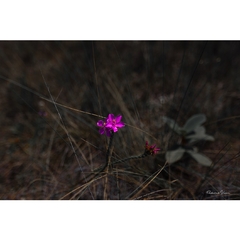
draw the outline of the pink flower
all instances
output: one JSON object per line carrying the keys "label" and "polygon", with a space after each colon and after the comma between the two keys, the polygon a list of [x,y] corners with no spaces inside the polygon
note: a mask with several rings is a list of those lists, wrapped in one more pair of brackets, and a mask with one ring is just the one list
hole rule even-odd
{"label": "pink flower", "polygon": [[120,128],[121,128],[125,126],[126,125],[122,122],[121,121],[122,116],[120,115],[119,115],[116,117],[114,117],[114,114],[109,114],[107,118],[106,127],[110,129],[114,132],[117,132],[119,127]]}
{"label": "pink flower", "polygon": [[104,120],[100,120],[97,122],[97,126],[100,127],[99,132],[101,134],[106,134],[109,138],[111,135],[111,129],[107,128],[106,125],[106,120],[102,121]]}
{"label": "pink flower", "polygon": [[117,132],[119,127],[120,129],[126,125],[122,122],[121,121],[122,116],[120,115],[116,117],[114,117],[114,114],[109,114],[107,118],[104,120],[100,120],[97,122],[97,126],[100,127],[99,132],[101,134],[106,134],[109,138],[111,135],[112,131],[115,132]]}
{"label": "pink flower", "polygon": [[155,145],[150,146],[148,143],[148,141],[146,141],[145,150],[145,154],[148,155],[155,155],[159,150],[160,152],[160,149],[155,147],[157,146]]}

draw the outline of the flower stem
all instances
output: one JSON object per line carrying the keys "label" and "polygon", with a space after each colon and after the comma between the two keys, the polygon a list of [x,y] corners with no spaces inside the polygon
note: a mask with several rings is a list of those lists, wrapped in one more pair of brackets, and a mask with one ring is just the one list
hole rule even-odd
{"label": "flower stem", "polygon": [[114,132],[111,132],[111,134],[109,142],[107,151],[106,156],[106,163],[103,170],[108,166],[110,165],[111,157],[110,155],[109,157],[110,150],[112,146],[114,134]]}
{"label": "flower stem", "polygon": [[[101,174],[110,164],[111,160],[111,156],[109,156],[111,147],[112,147],[113,140],[114,134],[114,132],[111,132],[111,134],[109,142],[107,151],[106,156],[106,162],[103,167],[101,167],[96,170],[98,172],[95,172],[93,177],[87,181],[89,182]],[[91,173],[90,177],[92,175]]]}

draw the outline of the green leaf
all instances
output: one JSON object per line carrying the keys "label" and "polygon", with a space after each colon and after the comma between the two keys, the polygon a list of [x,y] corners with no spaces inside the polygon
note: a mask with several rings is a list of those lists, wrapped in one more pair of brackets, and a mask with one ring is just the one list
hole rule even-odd
{"label": "green leaf", "polygon": [[181,135],[182,129],[173,119],[163,116],[162,119],[164,123],[167,123],[170,128],[174,130],[177,134]]}
{"label": "green leaf", "polygon": [[206,131],[205,128],[206,127],[200,126],[199,126],[194,129],[194,130],[197,135],[204,135]]}
{"label": "green leaf", "polygon": [[212,163],[212,161],[206,156],[191,150],[187,150],[187,151],[196,161],[202,165],[206,166],[210,166]]}
{"label": "green leaf", "polygon": [[190,143],[202,140],[209,141],[213,141],[215,140],[214,137],[213,137],[209,135],[205,134],[205,128],[203,126],[199,126],[194,130],[195,132],[196,133],[186,136],[186,139],[190,139],[190,140],[189,144]]}
{"label": "green leaf", "polygon": [[167,151],[167,152],[165,156],[166,160],[167,160],[166,162],[170,164],[171,164],[177,161],[182,158],[183,155],[186,150],[180,147],[181,148],[175,149],[177,150]]}
{"label": "green leaf", "polygon": [[204,134],[206,135],[190,135],[187,137],[186,138],[186,139],[190,139],[189,143],[195,142],[198,141],[202,141],[200,140],[205,141],[213,141],[215,140],[214,137]]}
{"label": "green leaf", "polygon": [[193,131],[203,123],[206,121],[206,116],[203,114],[197,114],[195,115],[194,115],[190,118],[188,119],[183,128],[187,133],[191,133],[189,132]]}
{"label": "green leaf", "polygon": [[210,141],[214,141],[215,140],[213,136],[207,135],[205,135],[204,138],[204,140]]}

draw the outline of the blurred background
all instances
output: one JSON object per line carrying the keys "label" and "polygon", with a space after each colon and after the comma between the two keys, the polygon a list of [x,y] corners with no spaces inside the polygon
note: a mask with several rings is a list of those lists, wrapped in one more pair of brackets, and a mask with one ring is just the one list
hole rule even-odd
{"label": "blurred background", "polygon": [[[0,41],[0,121],[1,125],[0,138],[0,199],[174,199],[240,199],[239,163],[240,107],[240,42],[163,41],[16,41]],[[184,160],[162,172],[154,180],[152,174],[162,167],[165,161],[164,155],[167,149],[178,142],[178,138],[161,120],[161,116],[167,116],[177,121],[181,127],[190,116],[200,113],[206,114],[207,121],[204,125],[208,134],[213,135],[216,141],[200,143],[197,147],[215,163],[213,169],[202,166],[192,159]],[[109,138],[99,134],[96,123],[101,117],[105,117],[110,113],[123,115],[122,121],[129,124],[114,136],[112,159],[117,160],[133,155],[138,155],[144,152],[145,140],[162,149],[160,154],[144,159],[130,161],[115,167],[109,177],[100,179],[85,187],[86,177],[96,168],[104,164]],[[229,194],[205,194],[209,190],[216,192],[224,191]],[[153,180],[144,188],[143,184],[148,179]]]}

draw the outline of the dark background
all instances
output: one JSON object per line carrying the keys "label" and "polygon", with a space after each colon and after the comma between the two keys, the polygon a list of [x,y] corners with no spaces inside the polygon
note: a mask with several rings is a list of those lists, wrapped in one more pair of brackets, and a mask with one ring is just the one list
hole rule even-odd
{"label": "dark background", "polygon": [[[56,106],[42,98],[52,99],[68,107],[103,116],[111,113],[123,115],[124,122],[139,129],[128,127],[122,129],[114,140],[113,158],[120,159],[130,155],[139,154],[143,151],[146,139],[161,148],[162,153],[144,161],[130,163],[122,166],[125,175],[108,181],[108,187],[104,187],[104,182],[96,182],[80,196],[70,195],[66,198],[93,199],[129,199],[132,192],[164,163],[164,152],[178,140],[161,121],[161,116],[167,116],[174,119],[182,126],[192,114],[203,113],[207,116],[206,128],[208,134],[215,136],[215,142],[200,144],[200,149],[217,164],[208,176],[208,169],[197,164],[193,159],[188,167],[180,165],[172,169],[171,179],[182,179],[169,187],[169,177],[162,175],[141,192],[142,196],[151,193],[151,199],[239,199],[239,155],[240,82],[239,78],[240,64],[240,42],[166,41],[48,41],[1,41],[0,46],[0,106],[1,110],[0,159],[0,199],[59,199],[72,190],[84,183],[84,176],[95,168],[104,163],[107,144],[107,139],[99,134],[95,123],[101,118],[71,110],[65,107]],[[231,193],[226,196],[210,196],[204,195],[205,190],[224,191]],[[205,175],[207,180],[200,190],[196,191]],[[74,142],[74,152],[68,134]],[[134,171],[138,173],[138,177],[131,175]],[[107,197],[102,193],[108,188]],[[162,193],[156,192],[160,189],[165,189]],[[59,113],[63,122],[59,121]],[[130,168],[131,174],[127,173]]]}

